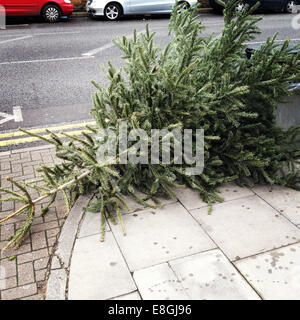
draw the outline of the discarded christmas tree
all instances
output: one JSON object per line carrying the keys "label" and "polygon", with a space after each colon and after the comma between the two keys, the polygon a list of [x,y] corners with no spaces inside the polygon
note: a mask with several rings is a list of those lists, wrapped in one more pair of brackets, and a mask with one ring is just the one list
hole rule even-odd
{"label": "discarded christmas tree", "polygon": [[[282,129],[276,126],[274,112],[279,101],[285,96],[290,94],[286,87],[290,83],[300,81],[300,55],[289,55],[288,40],[279,46],[275,41],[276,36],[270,39],[249,59],[245,55],[246,42],[254,39],[259,30],[256,23],[261,19],[250,15],[256,8],[247,8],[242,12],[234,12],[238,1],[228,1],[224,13],[225,26],[220,38],[201,37],[202,25],[197,16],[191,11],[174,8],[169,27],[173,37],[166,48],[160,49],[154,45],[155,34],[150,32],[148,26],[145,32],[138,37],[135,31],[132,39],[123,37],[115,43],[124,53],[125,65],[118,71],[110,63],[106,72],[110,83],[106,89],[95,83],[97,91],[93,96],[94,107],[91,111],[97,124],[86,129],[80,137],[65,134],[67,141],[50,132],[51,139],[39,136],[56,147],[56,156],[64,162],[53,167],[41,166],[43,186],[38,182],[26,183],[11,181],[21,192],[17,192],[6,189],[0,189],[11,196],[0,201],[18,201],[24,204],[21,208],[0,221],[4,222],[20,214],[28,215],[25,224],[11,238],[5,249],[11,246],[18,248],[31,225],[35,215],[35,204],[49,196],[49,203],[41,214],[46,214],[49,205],[53,203],[58,192],[63,192],[68,214],[75,199],[81,194],[94,191],[98,198],[93,204],[93,209],[101,214],[103,239],[105,218],[109,218],[115,224],[117,216],[122,225],[121,209],[127,207],[123,196],[128,195],[148,207],[150,199],[159,206],[158,195],[174,197],[173,188],[182,185],[198,190],[201,197],[209,204],[222,200],[217,189],[220,184],[233,180],[241,184],[249,183],[250,179],[254,183],[280,184],[299,189],[300,176],[298,166],[300,154],[298,141],[300,128]],[[119,127],[125,120],[129,130],[141,128],[150,135],[152,129],[204,130],[204,171],[197,175],[188,175],[186,170],[192,166],[186,161],[179,165],[172,161],[168,164],[120,164],[121,154],[117,154],[114,162],[106,163],[99,161],[98,152],[105,142],[100,135],[103,129],[113,131],[120,142]],[[33,201],[28,191],[31,187],[42,195]],[[135,195],[136,190],[143,192],[146,197],[140,198]],[[171,150],[175,148],[173,140]]]}

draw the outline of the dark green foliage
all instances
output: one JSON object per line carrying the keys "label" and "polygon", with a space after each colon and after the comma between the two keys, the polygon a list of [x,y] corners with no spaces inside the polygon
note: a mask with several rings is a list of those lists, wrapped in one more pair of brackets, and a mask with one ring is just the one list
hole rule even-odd
{"label": "dark green foliage", "polygon": [[[257,183],[281,184],[299,189],[299,140],[300,128],[292,128],[287,131],[276,126],[274,112],[279,101],[285,96],[290,94],[286,87],[290,83],[300,81],[300,55],[288,55],[288,41],[279,46],[275,41],[276,36],[270,39],[248,60],[245,54],[246,43],[254,39],[259,30],[256,24],[261,19],[250,15],[256,8],[246,9],[242,14],[234,11],[237,1],[228,1],[224,12],[225,26],[219,38],[201,37],[202,25],[197,16],[191,12],[174,9],[169,26],[173,38],[165,49],[160,49],[154,45],[155,34],[148,30],[138,37],[135,31],[132,40],[124,37],[115,42],[123,52],[125,65],[118,71],[110,63],[106,72],[110,83],[106,89],[95,83],[97,91],[93,96],[94,107],[92,113],[96,121],[95,128],[88,127],[82,138],[68,136],[68,142],[63,141],[53,133],[48,141],[56,146],[57,156],[64,162],[51,168],[42,167],[44,186],[30,185],[45,196],[51,196],[50,202],[54,201],[57,192],[62,191],[68,209],[78,195],[91,191],[96,192],[97,198],[92,209],[101,213],[103,236],[105,216],[116,224],[116,217],[122,222],[120,208],[127,208],[123,195],[129,195],[145,206],[153,206],[149,200],[159,205],[157,195],[175,197],[172,188],[185,185],[199,191],[199,195],[209,204],[222,200],[218,193],[218,186],[225,182],[234,180],[241,184],[252,182]],[[100,129],[109,129],[117,133],[120,121],[127,121],[129,130],[142,127],[150,136],[151,129],[205,129],[205,166],[202,174],[195,176],[187,176],[184,170],[189,164],[123,164],[115,163],[107,165],[97,162],[97,151],[102,143],[97,134]],[[34,205],[39,199],[32,201],[24,188],[20,186],[25,195],[13,194],[14,199],[26,202],[24,212],[28,213],[28,220],[22,232],[10,241],[18,246],[34,214]],[[137,189],[146,195],[143,199],[134,196]]]}

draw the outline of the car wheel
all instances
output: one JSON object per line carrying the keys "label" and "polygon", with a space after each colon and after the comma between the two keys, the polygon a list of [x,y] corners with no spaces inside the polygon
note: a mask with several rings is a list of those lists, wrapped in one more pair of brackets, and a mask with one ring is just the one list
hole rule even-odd
{"label": "car wheel", "polygon": [[293,13],[293,11],[296,5],[296,2],[293,0],[289,0],[286,5],[285,7],[285,11],[288,13]]}
{"label": "car wheel", "polygon": [[240,12],[244,11],[245,7],[245,4],[244,3],[240,3],[236,6],[235,10],[236,12]]}
{"label": "car wheel", "polygon": [[42,11],[42,15],[45,22],[51,23],[55,23],[55,22],[59,21],[59,20],[61,16],[61,12],[59,8],[55,5],[50,4],[50,5],[45,6]]}
{"label": "car wheel", "polygon": [[185,2],[186,1],[182,1],[178,3],[181,7],[179,11],[180,12],[184,10],[186,10],[190,8],[190,7],[189,3]]}
{"label": "car wheel", "polygon": [[104,13],[107,20],[113,21],[117,20],[121,17],[122,13],[122,7],[121,9],[120,5],[116,4],[112,3],[114,4],[110,4],[105,7]]}

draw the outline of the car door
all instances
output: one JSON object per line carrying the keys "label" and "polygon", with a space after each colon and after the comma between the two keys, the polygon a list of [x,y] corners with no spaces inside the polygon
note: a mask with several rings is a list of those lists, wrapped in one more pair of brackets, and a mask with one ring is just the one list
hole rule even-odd
{"label": "car door", "polygon": [[130,8],[129,12],[132,14],[138,14],[157,13],[165,13],[170,12],[170,8],[174,1],[168,0],[130,0],[129,3]]}
{"label": "car door", "polygon": [[5,4],[7,15],[14,16],[25,16],[36,15],[38,12],[38,0],[6,0],[6,6]]}
{"label": "car door", "polygon": [[283,8],[283,2],[285,1],[281,0],[263,0],[261,1],[262,7],[263,9],[272,10],[278,10]]}
{"label": "car door", "polygon": [[251,7],[259,1],[260,3],[260,7],[258,7],[262,10],[271,10],[280,9],[282,6],[282,0],[248,0],[247,3],[249,3]]}
{"label": "car door", "polygon": [[0,3],[1,9],[5,8],[6,2],[6,0],[0,0]]}

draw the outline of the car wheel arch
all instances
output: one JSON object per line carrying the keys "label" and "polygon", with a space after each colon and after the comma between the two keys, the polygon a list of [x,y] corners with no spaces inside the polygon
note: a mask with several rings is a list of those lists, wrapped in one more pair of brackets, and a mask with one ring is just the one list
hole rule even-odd
{"label": "car wheel arch", "polygon": [[123,15],[124,14],[124,10],[123,6],[120,2],[116,1],[112,1],[108,2],[105,6],[105,9],[110,5],[114,4],[120,6],[121,10],[122,10],[121,14]]}
{"label": "car wheel arch", "polygon": [[178,1],[178,5],[180,5],[185,3],[189,6],[187,7],[190,7],[190,3],[188,1],[182,0],[180,1]]}
{"label": "car wheel arch", "polygon": [[53,5],[57,7],[60,11],[60,13],[62,13],[62,9],[58,3],[52,1],[48,1],[50,2],[45,3],[41,9],[40,14],[42,15],[44,8],[49,5]]}

